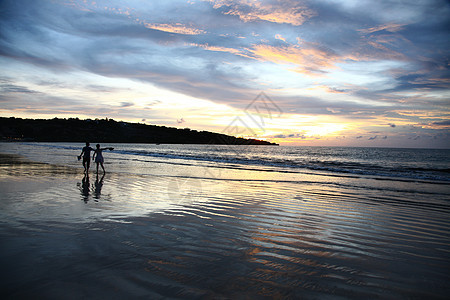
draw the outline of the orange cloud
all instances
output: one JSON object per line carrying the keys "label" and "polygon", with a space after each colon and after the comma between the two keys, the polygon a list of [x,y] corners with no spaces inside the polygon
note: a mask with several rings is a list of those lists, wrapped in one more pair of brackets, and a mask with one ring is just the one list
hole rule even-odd
{"label": "orange cloud", "polygon": [[257,1],[247,0],[238,1],[232,0],[209,0],[209,2],[213,3],[215,9],[226,7],[228,10],[225,14],[238,16],[242,21],[247,22],[261,20],[277,23],[285,23],[297,26],[301,25],[308,19],[316,15],[313,11],[297,3],[292,3],[289,1],[280,2],[276,5],[266,4]]}
{"label": "orange cloud", "polygon": [[286,40],[282,35],[278,34],[276,34],[275,37],[276,39],[281,40],[285,42],[286,42]]}
{"label": "orange cloud", "polygon": [[311,47],[303,47],[295,45],[279,47],[268,45],[256,45],[251,49],[246,49],[253,54],[256,59],[266,61],[283,64],[291,64],[296,66],[295,71],[309,75],[320,75],[325,72],[324,69],[336,68],[335,63],[344,59],[334,54],[327,51]]}
{"label": "orange cloud", "polygon": [[222,52],[226,52],[237,55],[248,57],[239,50],[238,49],[223,47],[215,46],[211,46],[207,44],[200,44],[192,43],[188,45],[198,47],[205,49],[205,50]]}
{"label": "orange cloud", "polygon": [[158,24],[144,23],[145,27],[166,32],[181,34],[190,35],[195,35],[204,34],[205,32],[204,30],[188,27],[186,25],[178,23],[172,24]]}

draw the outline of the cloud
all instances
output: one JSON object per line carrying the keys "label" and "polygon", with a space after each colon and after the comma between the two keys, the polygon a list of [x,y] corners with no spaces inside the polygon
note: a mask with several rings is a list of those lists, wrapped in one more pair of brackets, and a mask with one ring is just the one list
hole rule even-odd
{"label": "cloud", "polygon": [[18,94],[39,94],[39,92],[25,87],[13,84],[10,84],[0,83],[0,93],[3,94],[15,93]]}
{"label": "cloud", "polygon": [[326,109],[331,112],[335,114],[342,112],[341,111],[341,110],[336,109],[332,108],[328,108],[328,106]]}
{"label": "cloud", "polygon": [[161,100],[153,100],[151,101],[146,103],[147,106],[153,106],[158,104],[162,102]]}
{"label": "cloud", "polygon": [[398,24],[393,23],[389,24],[382,24],[371,28],[363,29],[361,29],[357,30],[363,33],[371,33],[383,31],[392,32],[397,32],[403,30],[405,24]]}
{"label": "cloud", "polygon": [[[107,93],[111,94],[126,91],[130,90],[128,89],[115,87],[102,85],[94,85],[92,84],[84,85],[80,83],[77,88],[78,88],[97,93]],[[56,87],[63,88],[71,88],[68,86],[59,84],[61,85],[56,85]],[[49,84],[41,83],[44,85],[48,85]]]}
{"label": "cloud", "polygon": [[272,136],[272,138],[283,139],[294,139],[298,138],[302,139],[306,139],[308,137],[305,134],[301,133],[294,133],[290,134],[280,134]]}
{"label": "cloud", "polygon": [[319,89],[324,91],[328,93],[335,94],[344,94],[349,92],[349,90],[347,89],[343,89],[332,87],[330,87],[325,85],[322,85],[311,88],[312,89]]}
{"label": "cloud", "polygon": [[188,35],[197,35],[207,33],[203,30],[187,26],[185,25],[180,23],[170,24],[156,24],[144,23],[146,27],[152,29],[166,32],[173,33]]}
{"label": "cloud", "polygon": [[124,108],[134,106],[134,103],[132,102],[121,102],[120,105],[120,107]]}
{"label": "cloud", "polygon": [[299,26],[312,17],[315,16],[315,12],[300,3],[296,1],[267,1],[263,3],[258,1],[245,0],[241,1],[233,0],[209,0],[215,9],[221,9],[222,13],[228,15],[237,16],[245,22],[264,21],[283,24],[290,24],[295,26]]}
{"label": "cloud", "polygon": [[[422,72],[416,73],[403,74],[395,75],[395,80],[397,83],[396,87],[387,91],[400,91],[433,89],[434,90],[447,90],[450,86],[450,81],[448,78],[444,78],[448,75],[450,75],[448,71],[443,71],[441,66],[437,65],[430,68],[429,73]],[[442,76],[443,78],[432,78],[431,76]]]}
{"label": "cloud", "polygon": [[282,35],[278,34],[276,34],[275,36],[275,40],[276,39],[286,42],[286,40]]}
{"label": "cloud", "polygon": [[211,46],[207,44],[201,44],[191,43],[190,46],[202,48],[209,51],[224,52],[226,52],[232,54],[241,56],[248,57],[243,51],[238,49],[226,47],[218,46]]}
{"label": "cloud", "polygon": [[329,49],[321,49],[308,45],[303,46],[293,45],[276,47],[278,46],[266,45],[263,44],[259,45],[255,45],[250,49],[247,50],[257,59],[263,61],[267,61],[279,64],[288,64],[293,65],[296,72],[303,73],[309,75],[321,75],[327,72],[326,70],[336,68],[335,63],[343,59],[335,54]]}
{"label": "cloud", "polygon": [[445,120],[443,121],[436,121],[431,123],[431,125],[438,126],[440,126],[445,127],[450,126],[450,120]]}
{"label": "cloud", "polygon": [[[138,115],[147,109],[152,115],[138,116],[151,121],[158,117],[158,106],[138,100],[165,97],[152,92],[154,88],[181,94],[194,101],[206,100],[242,109],[262,90],[266,91],[287,115],[328,116],[346,122],[371,122],[378,127],[388,124],[398,135],[405,129],[404,124],[423,124],[413,129],[417,136],[427,130],[448,131],[448,115],[447,92],[450,87],[450,70],[448,66],[449,33],[448,20],[449,6],[442,1],[421,1],[412,5],[400,2],[382,1],[252,1],[217,0],[184,2],[154,1],[143,4],[139,1],[7,1],[0,1],[0,57],[2,64],[0,75],[10,81],[0,81],[2,111],[42,111],[78,114],[88,110],[98,114],[121,113],[128,116]],[[126,96],[127,87],[91,82],[86,76],[149,84],[149,95]],[[383,139],[384,133],[380,131],[378,139]],[[49,77],[62,79],[52,81]]]}

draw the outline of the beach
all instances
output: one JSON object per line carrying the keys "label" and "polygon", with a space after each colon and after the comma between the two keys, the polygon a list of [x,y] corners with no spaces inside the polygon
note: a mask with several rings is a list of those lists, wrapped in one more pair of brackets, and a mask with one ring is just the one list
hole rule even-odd
{"label": "beach", "polygon": [[[442,161],[442,152],[434,151],[435,162],[428,158],[409,165],[406,158],[431,152],[398,151],[393,160],[379,163],[372,159],[360,160],[362,149],[310,149],[260,148],[238,148],[231,146],[170,146],[114,145],[114,151],[104,153],[106,173],[97,175],[93,165],[87,179],[77,158],[83,145],[54,143],[2,143],[0,147],[0,227],[1,293],[7,299],[105,299],[337,299],[404,299],[408,298],[445,299],[450,293],[450,193],[447,161]],[[309,158],[308,164],[296,165],[301,155]],[[324,159],[326,151],[333,151],[334,161]],[[399,167],[400,153],[404,154],[403,168]],[[352,151],[351,160],[343,155]]]}

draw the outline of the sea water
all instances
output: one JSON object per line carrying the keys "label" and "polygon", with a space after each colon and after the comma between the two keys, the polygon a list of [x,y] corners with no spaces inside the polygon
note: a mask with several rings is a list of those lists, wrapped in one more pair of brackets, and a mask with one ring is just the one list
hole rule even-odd
{"label": "sea water", "polygon": [[[382,178],[386,177],[412,179],[424,179],[442,181],[450,181],[450,149],[414,149],[347,147],[315,147],[245,146],[223,145],[176,145],[120,144],[108,144],[101,147],[116,147],[112,153],[105,149],[106,164],[110,164],[116,171],[131,171],[137,173],[143,171],[138,166],[145,168],[144,164],[148,162],[165,163],[178,163],[182,165],[198,165],[227,168],[232,167],[243,169],[300,173],[310,171],[333,172],[337,174],[348,174],[376,176]],[[47,163],[60,164],[77,167],[82,166],[77,162],[76,157],[84,145],[72,143],[3,143],[0,150],[11,153],[21,154],[34,160]]]}
{"label": "sea water", "polygon": [[198,145],[148,145],[106,144],[101,147],[114,147],[114,151],[104,150],[106,175],[96,175],[96,165],[92,163],[89,179],[83,173],[83,168],[77,158],[84,144],[66,143],[6,143],[0,145],[0,152],[21,155],[35,164],[14,164],[3,168],[0,180],[2,251],[2,289],[10,298],[35,295],[56,298],[70,291],[75,297],[105,298],[141,297],[160,298],[349,298],[444,298],[450,293],[450,188],[450,150],[371,148]]}

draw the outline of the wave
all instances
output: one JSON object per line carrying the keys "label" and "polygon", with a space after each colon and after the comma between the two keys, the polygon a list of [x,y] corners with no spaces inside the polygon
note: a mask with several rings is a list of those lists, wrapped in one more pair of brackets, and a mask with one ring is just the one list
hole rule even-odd
{"label": "wave", "polygon": [[[285,159],[265,157],[252,158],[238,157],[231,155],[212,155],[208,153],[192,154],[178,154],[144,150],[119,150],[114,152],[124,155],[132,155],[146,157],[161,158],[173,160],[198,161],[217,164],[216,167],[220,167],[258,170],[263,171],[300,172],[307,170],[329,172],[343,174],[364,175],[382,177],[428,180],[446,181],[450,181],[450,169],[446,168],[430,168],[406,166],[394,166],[390,167],[371,163],[365,163],[349,161],[330,161],[310,160],[296,161],[286,158]],[[261,167],[266,167],[266,169],[261,169]]]}
{"label": "wave", "polygon": [[[124,159],[133,155],[133,160],[145,157],[152,157],[165,163],[184,164],[205,163],[209,166],[220,168],[247,169],[252,170],[291,173],[301,173],[310,172],[330,176],[370,176],[380,179],[418,181],[417,180],[450,182],[450,169],[444,160],[448,159],[445,155],[442,163],[436,154],[441,152],[432,153],[416,151],[409,149],[403,155],[407,156],[416,155],[413,159],[406,161],[399,161],[392,149],[369,148],[361,150],[354,148],[335,148],[330,147],[300,148],[283,152],[267,152],[267,148],[253,148],[243,151],[238,147],[209,147],[182,145],[159,146],[151,145],[126,145],[127,149],[118,144],[113,153],[118,156],[113,159]],[[81,151],[80,144],[54,143],[23,143],[24,145],[44,147],[52,149],[58,149],[66,151]],[[427,163],[430,158],[435,160],[431,163]],[[277,146],[276,151],[283,148]]]}

